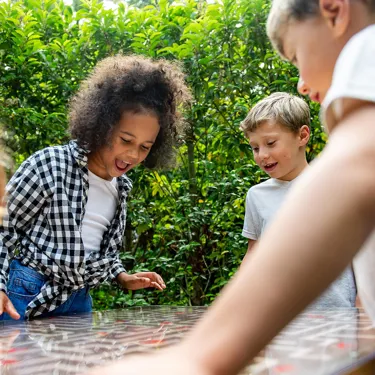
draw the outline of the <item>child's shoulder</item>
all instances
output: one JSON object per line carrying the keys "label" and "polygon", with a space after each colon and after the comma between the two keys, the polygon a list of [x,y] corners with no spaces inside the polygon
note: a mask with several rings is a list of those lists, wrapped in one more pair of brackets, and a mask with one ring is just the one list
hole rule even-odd
{"label": "child's shoulder", "polygon": [[251,187],[250,187],[249,191],[257,193],[257,192],[267,190],[270,188],[277,187],[278,185],[276,180],[272,178],[270,178],[258,184],[254,185]]}
{"label": "child's shoulder", "polygon": [[[357,75],[353,78],[359,77],[363,77],[366,73],[370,75],[369,78],[373,78],[373,64],[375,48],[373,41],[375,37],[375,25],[371,25],[360,31],[356,34],[346,43],[339,56],[335,65],[332,85],[335,84],[340,87],[348,80],[353,79],[352,76],[354,74]],[[343,77],[345,80],[342,84]]]}
{"label": "child's shoulder", "polygon": [[374,68],[375,48],[375,44],[373,41],[375,38],[375,25],[371,25],[354,35],[347,43],[341,52],[336,62],[331,85],[322,104],[323,116],[327,128],[331,129],[335,126],[342,115],[342,103],[339,102],[344,98],[348,100],[352,99],[375,103],[375,72]]}
{"label": "child's shoulder", "polygon": [[344,48],[342,52],[343,52],[347,49],[353,46],[355,46],[358,48],[364,48],[365,50],[369,49],[365,47],[373,47],[373,45],[371,44],[367,44],[366,42],[372,41],[375,35],[375,24],[372,24],[361,30],[359,32],[352,36],[352,37],[348,42]]}
{"label": "child's shoulder", "polygon": [[8,184],[9,187],[15,184],[29,184],[29,183],[37,180],[44,189],[53,185],[56,176],[61,176],[64,170],[68,170],[67,165],[72,164],[71,160],[72,160],[71,152],[69,150],[69,145],[64,145],[60,146],[55,146],[47,147],[38,151],[33,154],[21,164],[10,180]]}
{"label": "child's shoulder", "polygon": [[47,147],[38,151],[33,154],[22,163],[17,172],[22,174],[27,173],[40,173],[52,175],[56,172],[53,171],[65,169],[68,165],[72,165],[73,161],[72,153],[70,149],[69,144],[54,146]]}
{"label": "child's shoulder", "polygon": [[290,185],[290,181],[284,181],[278,180],[274,178],[269,178],[269,179],[251,187],[248,191],[247,195],[249,196],[247,197],[258,197],[259,195],[272,194],[280,190],[282,190],[286,189]]}
{"label": "child's shoulder", "polygon": [[47,147],[36,152],[29,157],[25,162],[29,164],[38,164],[42,163],[44,164],[57,163],[55,162],[62,163],[69,163],[71,159],[71,151],[69,145],[65,144],[66,145],[51,146]]}

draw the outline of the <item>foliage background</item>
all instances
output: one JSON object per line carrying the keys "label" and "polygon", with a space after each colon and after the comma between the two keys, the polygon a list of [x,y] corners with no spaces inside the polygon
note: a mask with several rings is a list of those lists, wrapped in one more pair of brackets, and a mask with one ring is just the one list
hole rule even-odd
{"label": "foliage background", "polygon": [[[53,0],[0,1],[0,116],[8,131],[8,143],[17,166],[37,149],[67,142],[67,102],[97,61],[109,55],[133,53],[180,60],[183,65],[195,99],[186,115],[191,127],[179,151],[179,167],[173,171],[152,173],[140,167],[130,173],[135,185],[128,207],[128,219],[121,258],[129,271],[150,270],[160,272],[168,287],[163,293],[150,290],[124,293],[109,284],[93,291],[95,308],[102,309],[148,304],[200,305],[210,303],[239,266],[247,247],[246,241],[241,235],[244,213],[244,199],[248,189],[267,177],[255,166],[250,148],[238,128],[250,107],[262,98],[275,91],[285,91],[296,94],[297,70],[278,58],[272,50],[265,34],[265,22],[269,6],[269,1],[253,0],[216,0],[210,3],[196,0],[182,0],[178,2],[133,0],[132,5],[118,2],[116,9],[107,9],[98,1],[74,1],[72,6]],[[319,123],[317,106],[310,103],[314,125],[308,155],[310,161],[322,148],[326,140]]]}

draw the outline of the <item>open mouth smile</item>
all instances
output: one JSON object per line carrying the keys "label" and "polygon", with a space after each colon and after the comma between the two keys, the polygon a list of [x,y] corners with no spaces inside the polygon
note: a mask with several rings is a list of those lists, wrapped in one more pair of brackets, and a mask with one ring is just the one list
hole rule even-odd
{"label": "open mouth smile", "polygon": [[276,167],[278,163],[276,162],[274,163],[269,163],[264,165],[264,170],[268,173],[273,171]]}
{"label": "open mouth smile", "polygon": [[118,159],[116,159],[115,162],[116,169],[122,174],[126,173],[128,171],[132,168],[133,165],[132,164],[122,160]]}

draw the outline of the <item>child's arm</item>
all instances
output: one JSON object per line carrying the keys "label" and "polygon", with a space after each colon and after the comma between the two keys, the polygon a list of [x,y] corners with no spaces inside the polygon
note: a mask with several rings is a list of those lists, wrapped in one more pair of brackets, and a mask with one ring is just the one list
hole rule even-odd
{"label": "child's arm", "polygon": [[247,262],[215,303],[206,317],[184,344],[184,349],[213,374],[235,374],[254,356],[292,319],[327,287],[346,267],[374,228],[375,218],[375,151],[373,143],[375,136],[375,105],[367,105],[348,116],[335,130],[326,149],[310,170],[300,177],[275,219],[259,244],[259,251],[254,251],[251,261]]}
{"label": "child's arm", "polygon": [[242,262],[242,265],[248,258],[249,260],[250,254],[251,254],[253,249],[257,242],[257,240],[253,240],[249,239],[248,242],[248,246],[247,251],[244,258]]}
{"label": "child's arm", "polygon": [[[152,368],[153,374],[190,374],[192,369],[196,375],[206,374],[225,375],[236,374],[289,322],[322,292],[346,267],[374,228],[375,220],[375,149],[375,105],[368,105],[347,116],[335,130],[328,145],[322,155],[307,172],[303,174],[295,184],[275,219],[265,233],[249,261],[245,263],[185,342],[173,349],[173,353],[166,353],[146,361],[142,358],[125,361],[123,365],[114,366],[119,370],[127,369],[127,373],[135,374]],[[109,368],[108,375],[117,373]],[[106,373],[100,369],[99,374]]]}
{"label": "child's arm", "polygon": [[253,193],[253,187],[247,193],[246,197],[245,206],[245,215],[243,228],[242,235],[248,239],[248,244],[247,251],[243,259],[242,264],[245,260],[249,259],[249,254],[250,254],[260,235],[262,230],[262,220],[258,208],[256,204],[256,199]]}
{"label": "child's arm", "polygon": [[117,276],[116,280],[121,287],[125,289],[132,290],[136,290],[153,287],[159,290],[162,290],[166,288],[166,286],[161,276],[154,272],[140,272],[132,274],[127,274],[125,271]]}
{"label": "child's arm", "polygon": [[355,305],[356,308],[362,308],[362,306],[363,308],[362,303],[359,296],[357,294]]}

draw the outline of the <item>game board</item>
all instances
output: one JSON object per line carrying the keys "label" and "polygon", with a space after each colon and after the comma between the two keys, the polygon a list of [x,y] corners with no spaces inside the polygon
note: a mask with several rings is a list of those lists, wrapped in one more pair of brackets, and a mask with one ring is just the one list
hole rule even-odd
{"label": "game board", "polygon": [[[0,375],[82,374],[92,366],[104,364],[136,352],[150,352],[177,343],[201,317],[206,308],[200,307],[168,307],[156,306],[104,312],[13,323],[7,322],[0,326]],[[375,353],[375,331],[366,315],[361,311],[354,309],[347,311],[323,311],[303,314],[288,326],[250,365],[243,374],[254,375],[327,375],[346,374],[350,370],[370,361]]]}

